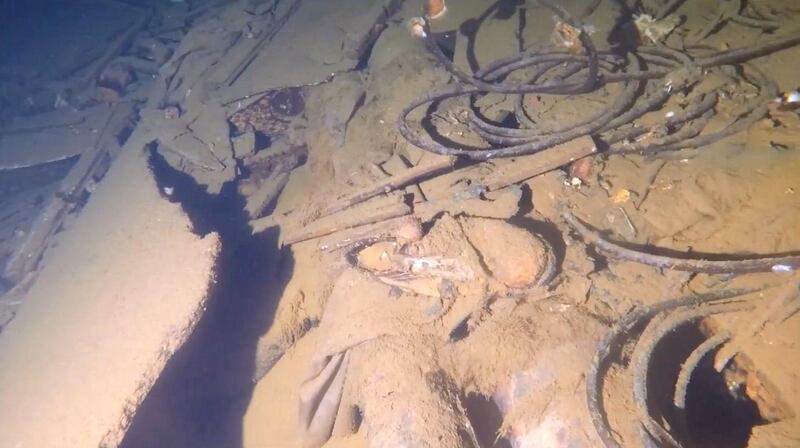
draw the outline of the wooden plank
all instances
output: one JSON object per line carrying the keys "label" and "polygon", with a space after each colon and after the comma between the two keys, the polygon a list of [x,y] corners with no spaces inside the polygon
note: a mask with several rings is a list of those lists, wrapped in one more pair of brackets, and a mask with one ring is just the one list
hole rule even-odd
{"label": "wooden plank", "polygon": [[135,411],[173,353],[183,344],[202,314],[220,241],[214,233],[202,239],[190,232],[191,223],[178,206],[162,198],[140,145],[137,152],[134,141],[123,151],[74,223],[58,235],[58,244],[47,251],[39,277],[24,296],[19,312],[0,337],[0,447],[117,447]]}
{"label": "wooden plank", "polygon": [[83,153],[78,161],[70,170],[65,179],[61,183],[59,189],[34,222],[23,243],[8,260],[2,273],[2,278],[11,282],[16,283],[20,281],[36,268],[52,234],[60,227],[65,217],[82,193],[95,169],[108,154],[108,148],[115,144],[116,136],[125,125],[133,111],[133,107],[129,104],[121,104],[108,115],[104,126],[94,145]]}
{"label": "wooden plank", "polygon": [[596,145],[591,137],[586,136],[556,146],[534,154],[507,160],[496,161],[496,170],[479,181],[483,185],[490,191],[495,191],[510,185],[518,183],[568,164],[574,161],[596,153]]}

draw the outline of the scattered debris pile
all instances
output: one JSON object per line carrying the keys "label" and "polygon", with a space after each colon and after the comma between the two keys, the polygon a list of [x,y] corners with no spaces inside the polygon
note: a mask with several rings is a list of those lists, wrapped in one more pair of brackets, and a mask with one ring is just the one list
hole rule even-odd
{"label": "scattered debris pile", "polygon": [[[13,170],[80,156],[42,216],[8,262],[3,277],[19,285],[34,271],[48,240],[128,136],[215,193],[234,181],[255,235],[277,228],[287,255],[284,291],[272,326],[261,339],[253,378],[260,381],[251,406],[255,427],[281,431],[269,412],[285,414],[286,402],[298,403],[300,410],[287,445],[318,446],[360,436],[369,446],[489,446],[501,439],[517,447],[545,442],[553,446],[674,446],[698,442],[696,381],[722,378],[733,387],[721,395],[754,404],[759,416],[740,423],[749,437],[772,441],[798,438],[790,423],[800,409],[780,395],[797,396],[797,380],[756,351],[768,343],[753,336],[762,329],[784,335],[797,327],[798,238],[785,233],[800,213],[793,201],[798,119],[784,72],[764,68],[789,53],[796,57],[800,34],[786,30],[797,13],[792,6],[755,1],[642,1],[635,7],[611,1],[462,2],[445,8],[444,2],[349,1],[246,0],[183,6],[177,15],[145,12],[72,87],[54,93],[55,108],[78,109],[56,123],[37,114],[0,131],[4,139],[40,136],[43,129],[102,129],[90,150],[76,146],[60,155],[7,164]],[[651,368],[667,350],[674,373]],[[718,349],[713,373],[702,361]],[[291,377],[291,387],[274,387],[280,376]],[[669,335],[682,331],[689,341],[674,341]],[[301,354],[281,362],[287,350]],[[792,351],[785,344],[769,353]]]}
{"label": "scattered debris pile", "polygon": [[[694,253],[652,246],[653,230],[645,237],[639,211],[647,197],[604,181],[598,172],[622,159],[656,167],[651,178],[673,160],[688,160],[756,126],[782,127],[778,86],[755,60],[797,46],[800,34],[783,31],[779,22],[757,22],[755,7],[740,8],[733,23],[771,32],[758,42],[721,50],[688,42],[694,32],[676,12],[681,2],[645,5],[629,23],[603,28],[584,25],[595,15],[619,13],[616,6],[597,1],[575,16],[564,6],[544,0],[515,9],[522,27],[546,13],[553,17],[553,39],[540,39],[515,55],[485,59],[469,73],[453,57],[452,31],[437,32],[435,18],[406,16],[411,33],[421,40],[436,64],[407,55],[393,67],[414,66],[424,79],[418,99],[404,105],[386,90],[406,85],[377,69],[366,72],[366,96],[356,113],[344,109],[349,123],[342,139],[324,120],[309,117],[307,139],[311,175],[327,176],[350,193],[308,197],[312,204],[287,201],[271,215],[252,222],[255,232],[279,225],[283,244],[292,246],[297,256],[315,259],[303,266],[331,265],[322,284],[334,284],[332,292],[299,279],[295,297],[285,293],[286,313],[263,339],[256,379],[262,378],[305,334],[324,345],[313,353],[298,390],[300,445],[321,446],[331,439],[363,437],[371,447],[439,440],[443,446],[483,446],[481,441],[503,438],[516,447],[551,439],[555,447],[575,442],[579,446],[676,446],[699,439],[686,398],[693,377],[708,378],[709,372],[693,375],[704,355],[731,338],[727,324],[747,319],[744,311],[772,307],[776,299],[767,293],[800,266],[796,245],[771,254]],[[784,381],[777,387],[749,361],[722,362],[713,376],[739,375],[740,400],[757,402],[761,418],[748,419],[748,428],[793,417],[776,390],[797,389]],[[703,337],[679,362],[670,394],[673,406],[661,405],[662,386],[652,390],[654,358],[675,329],[702,331]],[[604,274],[604,263],[646,275],[656,289],[630,304],[620,297],[631,295],[620,275]],[[770,288],[720,288],[710,291],[697,282],[761,272]],[[587,225],[572,213],[606,216],[618,232],[620,223],[632,243],[615,243]],[[499,409],[502,424],[486,434],[479,428],[482,410],[468,409],[466,396],[482,396]],[[580,348],[560,346],[558,332],[546,326],[550,316],[575,330],[566,338]],[[561,355],[568,362],[556,372],[540,372],[528,364]],[[504,2],[495,2],[469,23],[478,29],[501,13]],[[529,213],[545,221],[534,233],[507,225]],[[528,357],[503,363],[490,354],[511,345]],[[702,39],[723,34],[727,18],[700,33]],[[391,147],[357,151],[350,146],[358,140]],[[386,136],[362,138],[356,126],[368,126]],[[780,321],[784,323],[795,308],[785,304]],[[524,209],[529,194],[542,209]],[[617,32],[628,33],[625,44],[614,45]],[[587,402],[574,399],[574,391],[585,388]],[[378,113],[380,107],[396,112],[399,119]],[[379,62],[381,39],[370,57]],[[511,325],[515,332],[486,334]],[[669,299],[681,290],[689,294],[686,299]],[[423,409],[421,419],[404,409]],[[469,359],[468,350],[478,350],[483,356]],[[310,90],[336,90],[333,83]],[[521,42],[527,30],[520,28],[515,31]],[[616,322],[605,336],[602,325]],[[503,365],[493,371],[487,359]],[[745,276],[742,283],[765,281]]]}

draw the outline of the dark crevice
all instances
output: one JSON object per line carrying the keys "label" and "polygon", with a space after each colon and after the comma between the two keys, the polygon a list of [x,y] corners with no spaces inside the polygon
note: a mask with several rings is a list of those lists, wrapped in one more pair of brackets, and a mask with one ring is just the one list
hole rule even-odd
{"label": "dark crevice", "polygon": [[469,329],[470,316],[465,318],[457,325],[452,329],[448,336],[450,341],[454,343],[462,340],[468,336],[470,332]]}
{"label": "dark crevice", "polygon": [[723,375],[717,372],[713,366],[713,356],[708,356],[698,367],[693,376],[687,392],[686,428],[692,444],[687,446],[702,447],[719,447],[734,448],[747,446],[753,427],[765,423],[760,416],[757,405],[744,394],[738,395],[732,393]]}
{"label": "dark crevice", "polygon": [[432,33],[433,40],[435,41],[442,51],[445,56],[451,61],[453,61],[456,49],[457,31],[455,30],[448,30],[448,31],[436,33]]}
{"label": "dark crevice", "polygon": [[736,396],[728,389],[724,376],[716,371],[713,366],[713,356],[706,356],[693,373],[687,392],[686,410],[682,411],[674,407],[673,402],[676,381],[682,364],[690,354],[707,337],[695,326],[685,326],[662,340],[657,347],[653,355],[648,383],[649,393],[652,397],[651,410],[664,415],[673,431],[684,447],[735,448],[746,448],[753,427],[763,423],[759,415],[756,405],[748,399]]}
{"label": "dark crevice", "polygon": [[525,38],[524,34],[527,26],[527,14],[528,8],[521,6],[519,8],[518,19],[518,23],[516,35],[517,43],[517,50],[521,52],[525,51],[526,47],[525,42]]}
{"label": "dark crevice", "polygon": [[533,202],[533,191],[528,183],[521,183],[520,185],[521,195],[519,203],[519,209],[516,216],[526,216],[530,214],[535,210],[535,206]]}
{"label": "dark crevice", "polygon": [[594,267],[591,273],[598,273],[603,272],[608,270],[609,265],[609,261],[607,257],[601,253],[593,246],[589,245],[590,246],[586,246],[586,253],[590,260],[594,262]]}
{"label": "dark crevice", "polygon": [[254,132],[255,142],[255,152],[258,152],[267,149],[272,146],[272,141],[271,137],[267,134],[259,131]]}
{"label": "dark crevice", "polygon": [[490,398],[474,393],[470,393],[465,396],[462,401],[479,442],[482,447],[493,448],[509,448],[512,446],[507,439],[498,436],[503,423],[503,417],[498,407]]}
{"label": "dark crevice", "polygon": [[368,42],[367,46],[360,55],[356,67],[352,70],[359,72],[367,69],[372,52],[375,46],[381,35],[385,29],[385,26],[381,26],[380,31],[376,33],[375,37]]}
{"label": "dark crevice", "polygon": [[168,199],[180,204],[191,220],[193,231],[202,236],[216,231],[221,240],[221,251],[215,265],[215,280],[210,289],[205,312],[187,342],[173,356],[138,410],[121,446],[128,448],[163,446],[175,447],[242,447],[243,418],[254,388],[251,378],[253,374],[257,341],[272,323],[276,305],[285,285],[277,274],[279,265],[291,273],[293,262],[290,256],[279,249],[275,231],[251,237],[246,214],[243,210],[244,200],[236,192],[236,182],[229,182],[218,195],[209,194],[189,176],[173,169],[159,154],[152,150],[150,161],[160,190],[171,189]]}

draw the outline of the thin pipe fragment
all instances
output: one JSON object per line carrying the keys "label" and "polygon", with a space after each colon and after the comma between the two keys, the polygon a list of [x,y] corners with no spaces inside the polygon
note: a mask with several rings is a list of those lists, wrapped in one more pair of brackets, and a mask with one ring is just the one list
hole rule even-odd
{"label": "thin pipe fragment", "polygon": [[731,337],[730,332],[724,331],[710,337],[693,350],[682,366],[677,380],[673,397],[673,404],[680,409],[685,409],[688,388],[692,375],[704,357],[709,353],[728,341]]}
{"label": "thin pipe fragment", "polygon": [[800,266],[800,255],[769,256],[737,259],[714,260],[694,258],[680,258],[653,254],[624,247],[605,238],[598,232],[591,229],[579,219],[569,212],[565,212],[561,215],[569,225],[580,234],[586,244],[594,246],[605,254],[617,259],[635,262],[656,267],[688,272],[717,274],[796,271]]}

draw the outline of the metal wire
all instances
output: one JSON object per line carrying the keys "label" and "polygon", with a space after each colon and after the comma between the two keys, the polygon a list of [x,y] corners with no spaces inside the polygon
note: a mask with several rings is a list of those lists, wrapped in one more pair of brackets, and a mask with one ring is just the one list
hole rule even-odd
{"label": "metal wire", "polygon": [[673,404],[680,409],[685,409],[688,386],[691,380],[693,374],[699,364],[706,355],[732,338],[730,332],[724,331],[709,338],[694,349],[682,366],[677,380],[673,397]]}
{"label": "metal wire", "polygon": [[633,374],[633,394],[636,413],[641,423],[652,436],[663,443],[675,447],[680,447],[679,443],[659,424],[655,420],[648,411],[648,387],[649,369],[654,351],[659,342],[679,327],[696,320],[716,314],[737,312],[753,308],[752,305],[737,303],[718,304],[677,312],[667,317],[661,322],[648,326],[637,343],[629,367]]}
{"label": "metal wire", "polygon": [[[717,96],[694,95],[685,109],[668,118],[660,125],[646,127],[636,126],[635,121],[646,113],[662,107],[673,92],[686,88],[701,78],[700,71],[742,62],[800,44],[800,32],[795,32],[758,46],[711,53],[702,48],[696,56],[690,50],[682,51],[664,46],[641,46],[634,53],[620,54],[598,51],[589,36],[563,8],[548,0],[539,0],[538,4],[551,10],[559,20],[578,31],[582,54],[574,54],[563,50],[525,51],[493,61],[471,74],[456,66],[442,51],[432,37],[429,23],[423,18],[422,40],[441,65],[455,77],[457,84],[427,94],[414,101],[401,111],[398,123],[398,131],[410,143],[427,151],[443,155],[459,156],[478,161],[501,157],[512,157],[535,153],[583,136],[591,135],[599,138],[611,152],[627,152],[650,153],[705,146],[747,128],[766,114],[768,101],[778,95],[774,84],[761,75],[757,76],[760,90],[758,97],[744,104],[746,112],[724,128],[716,132],[704,133],[706,124],[714,113]],[[469,129],[486,143],[478,147],[441,140],[409,128],[409,117],[412,112],[424,106],[459,97],[468,98],[464,105],[467,112]],[[525,108],[524,97],[529,94],[557,95],[564,98],[598,91],[611,83],[623,83],[622,93],[595,113],[571,123],[539,121],[532,119]],[[490,122],[477,112],[476,99],[491,93],[514,95],[514,115],[518,126],[508,126]],[[656,128],[667,128],[668,135],[633,143],[628,141],[650,133]],[[514,72],[531,71],[524,82],[513,82],[508,80]],[[661,87],[644,94],[646,82],[661,79]],[[586,11],[591,12],[598,2],[593,2]],[[680,2],[670,2],[669,10]]]}
{"label": "metal wire", "polygon": [[629,313],[616,324],[611,329],[601,341],[587,372],[586,385],[587,404],[592,422],[601,441],[606,448],[617,448],[621,446],[615,439],[610,427],[604,407],[603,392],[603,380],[613,349],[619,346],[626,334],[659,313],[684,307],[698,306],[703,304],[712,303],[756,292],[760,289],[738,289],[713,292],[708,294],[694,295],[665,301],[637,309]]}

